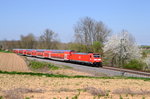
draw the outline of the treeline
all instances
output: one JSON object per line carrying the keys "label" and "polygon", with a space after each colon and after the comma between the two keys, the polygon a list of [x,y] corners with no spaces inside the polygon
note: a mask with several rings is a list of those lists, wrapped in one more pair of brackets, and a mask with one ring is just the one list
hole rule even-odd
{"label": "treeline", "polygon": [[22,35],[20,36],[20,40],[5,40],[0,42],[1,49],[6,49],[11,50],[15,48],[28,49],[58,49],[58,47],[60,43],[57,38],[57,33],[56,33],[49,29],[46,29],[41,36],[37,37],[34,34],[30,33],[27,35]]}
{"label": "treeline", "polygon": [[144,49],[150,49],[150,46],[142,45],[141,48]]}

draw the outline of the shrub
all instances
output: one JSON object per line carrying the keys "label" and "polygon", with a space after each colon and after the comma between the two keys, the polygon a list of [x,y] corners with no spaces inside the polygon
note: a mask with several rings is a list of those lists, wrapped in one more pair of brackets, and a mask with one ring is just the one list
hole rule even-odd
{"label": "shrub", "polygon": [[138,70],[143,70],[143,66],[144,67],[147,65],[145,63],[140,60],[134,59],[128,62],[128,63],[123,66],[123,68],[131,69]]}

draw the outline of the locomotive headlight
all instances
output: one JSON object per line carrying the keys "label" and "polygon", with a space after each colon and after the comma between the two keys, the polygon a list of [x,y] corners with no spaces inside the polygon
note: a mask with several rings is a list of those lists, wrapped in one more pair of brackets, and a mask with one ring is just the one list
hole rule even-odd
{"label": "locomotive headlight", "polygon": [[95,61],[98,60],[102,60],[100,59],[94,59]]}

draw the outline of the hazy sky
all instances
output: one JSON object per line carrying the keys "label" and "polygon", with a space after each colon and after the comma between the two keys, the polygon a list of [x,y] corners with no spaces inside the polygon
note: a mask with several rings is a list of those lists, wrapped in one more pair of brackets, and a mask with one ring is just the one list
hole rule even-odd
{"label": "hazy sky", "polygon": [[28,33],[32,33],[37,36],[40,36],[46,28],[52,29],[54,31],[59,34],[59,39],[63,42],[68,42],[73,40],[74,31],[73,30],[74,25],[76,24],[79,19],[88,16],[98,21],[103,21],[111,30],[112,28],[113,33],[118,33],[123,29],[125,29],[129,31],[135,38],[138,44],[146,45],[150,45],[150,0],[0,0],[0,40],[6,39],[9,40],[18,40],[20,37],[20,35],[27,35]]}

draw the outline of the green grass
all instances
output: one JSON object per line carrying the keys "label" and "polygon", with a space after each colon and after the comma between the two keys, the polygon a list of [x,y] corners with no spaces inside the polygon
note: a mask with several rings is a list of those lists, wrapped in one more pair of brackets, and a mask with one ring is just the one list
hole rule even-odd
{"label": "green grass", "polygon": [[40,73],[26,72],[17,72],[13,71],[13,72],[4,71],[0,71],[0,74],[7,74],[14,75],[15,74],[20,75],[24,75],[39,76],[49,77],[64,78],[82,78],[97,79],[134,79],[139,80],[150,81],[150,78],[135,77],[121,77],[123,76],[115,77],[99,77],[85,76],[80,76],[78,75],[74,76],[62,75],[58,74],[60,75],[52,74],[44,73]]}
{"label": "green grass", "polygon": [[7,53],[13,53],[9,51],[0,50],[0,52]]}
{"label": "green grass", "polygon": [[33,69],[38,69],[42,68],[47,67],[51,70],[56,70],[61,69],[59,67],[54,65],[55,64],[45,62],[41,62],[32,60],[30,61],[29,62],[29,67],[31,67]]}

